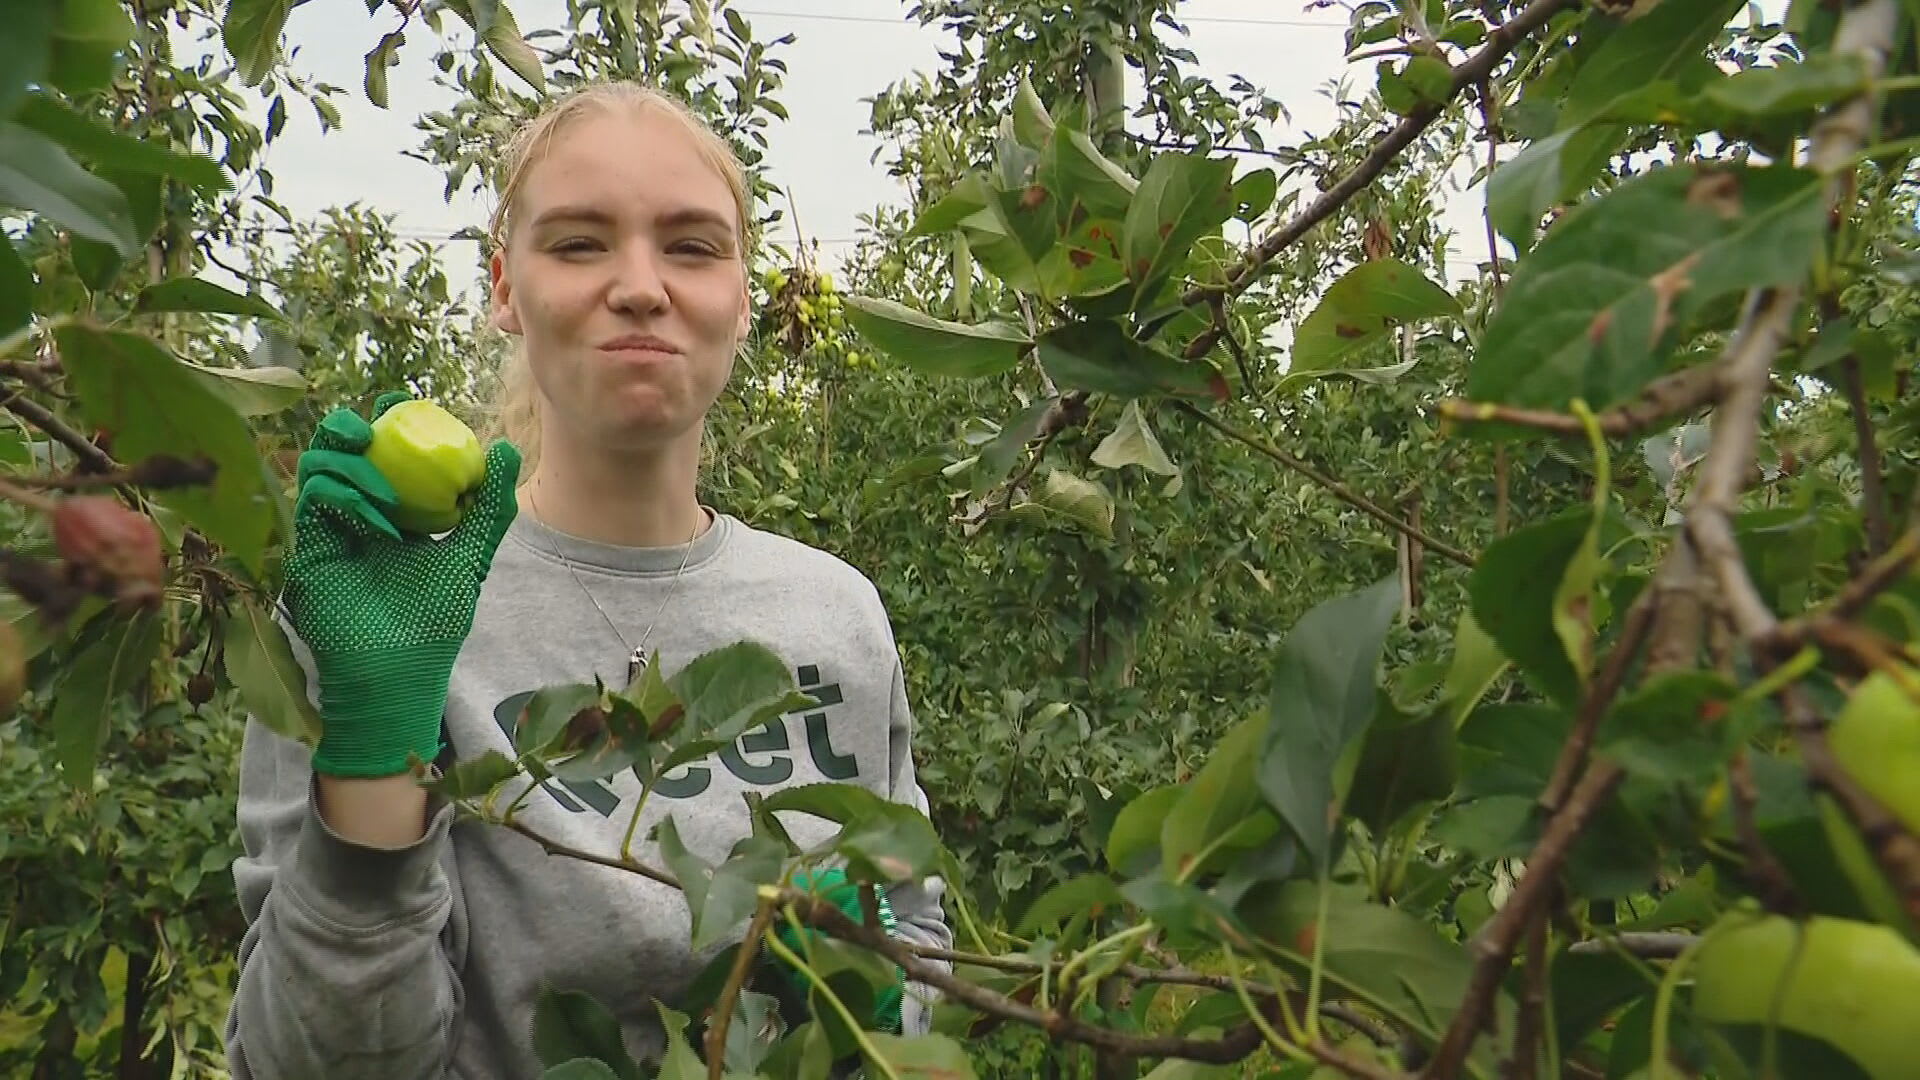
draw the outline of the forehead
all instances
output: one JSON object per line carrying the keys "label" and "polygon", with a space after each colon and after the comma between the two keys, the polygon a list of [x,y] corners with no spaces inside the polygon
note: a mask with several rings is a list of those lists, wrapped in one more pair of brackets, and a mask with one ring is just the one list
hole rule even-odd
{"label": "forehead", "polygon": [[548,207],[586,205],[620,220],[641,220],[693,210],[711,211],[738,227],[737,206],[727,181],[702,155],[691,133],[678,121],[653,109],[597,109],[563,124],[528,171],[515,212],[520,221],[531,222]]}

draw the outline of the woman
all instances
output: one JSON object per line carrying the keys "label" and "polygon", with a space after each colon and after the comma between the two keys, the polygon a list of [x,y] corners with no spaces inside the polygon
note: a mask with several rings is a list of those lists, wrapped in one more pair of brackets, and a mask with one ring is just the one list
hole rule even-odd
{"label": "woman", "polygon": [[[750,831],[743,792],[826,780],[854,783],[925,809],[910,757],[910,716],[889,621],[872,583],[838,558],[702,506],[695,495],[704,417],[726,384],[749,323],[747,183],[731,149],[677,102],[630,84],[579,91],[529,123],[510,144],[494,232],[492,322],[521,341],[506,377],[481,494],[454,533],[437,540],[402,535],[388,521],[394,494],[363,456],[369,425],[347,409],[328,416],[304,457],[283,605],[327,731],[314,749],[249,722],[240,777],[238,891],[249,924],[227,1039],[236,1078],[527,1078],[541,1073],[529,1040],[535,998],[544,986],[584,991],[616,1010],[632,1053],[653,1057],[662,1046],[654,999],[671,1003],[713,954],[694,955],[683,895],[632,874],[547,856],[530,840],[498,827],[461,824],[406,773],[407,762],[512,750],[508,735],[526,695],[547,684],[627,681],[637,657],[658,656],[667,674],[700,654],[748,638],[774,649],[820,706],[749,733],[719,754],[671,773],[649,800],[638,836],[669,814],[690,850],[714,862]],[[523,804],[520,821],[577,849],[617,853],[640,788],[630,773],[597,785],[550,785]],[[948,945],[937,879],[889,893],[898,936],[924,944]],[[901,1012],[907,1033],[926,1030],[925,991],[910,986]],[[807,817],[786,822],[803,845],[831,826]],[[660,866],[653,845],[636,845],[636,856]]]}

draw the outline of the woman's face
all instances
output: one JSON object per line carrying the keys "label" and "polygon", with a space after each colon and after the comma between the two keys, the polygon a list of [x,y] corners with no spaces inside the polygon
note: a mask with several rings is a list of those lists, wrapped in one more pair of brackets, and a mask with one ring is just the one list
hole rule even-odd
{"label": "woman's face", "polygon": [[543,402],[544,426],[559,425],[608,450],[645,450],[690,437],[729,379],[737,345],[748,329],[749,301],[736,205],[726,180],[702,160],[691,137],[671,118],[649,110],[591,112],[566,125],[527,174],[514,205],[506,250],[492,257],[493,321],[500,329],[523,337],[527,361]]}

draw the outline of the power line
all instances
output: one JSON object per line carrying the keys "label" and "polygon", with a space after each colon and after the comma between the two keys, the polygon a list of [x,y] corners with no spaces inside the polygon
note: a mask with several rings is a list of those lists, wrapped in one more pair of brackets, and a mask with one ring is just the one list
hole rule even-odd
{"label": "power line", "polygon": [[[903,19],[805,12],[752,10],[744,8],[735,8],[740,14],[753,17],[787,18],[809,20],[884,25],[915,28],[915,24]],[[1184,23],[1200,23],[1257,26],[1318,28],[1345,30],[1348,24],[1314,20],[1270,19],[1224,16],[1186,16],[1175,20]]]}

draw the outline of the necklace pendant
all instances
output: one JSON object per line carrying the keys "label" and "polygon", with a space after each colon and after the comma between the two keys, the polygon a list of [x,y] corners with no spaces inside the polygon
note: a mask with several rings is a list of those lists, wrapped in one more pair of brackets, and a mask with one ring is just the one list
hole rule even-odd
{"label": "necklace pendant", "polygon": [[641,646],[634,649],[629,658],[627,672],[627,683],[630,687],[647,666],[648,656],[645,647]]}

